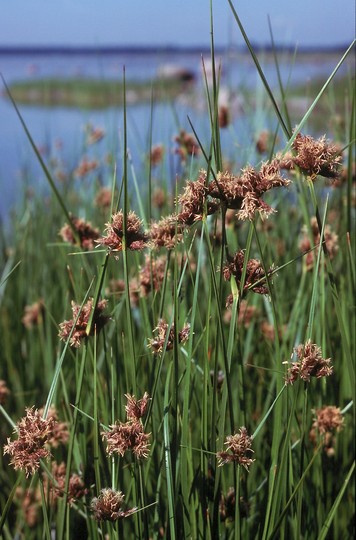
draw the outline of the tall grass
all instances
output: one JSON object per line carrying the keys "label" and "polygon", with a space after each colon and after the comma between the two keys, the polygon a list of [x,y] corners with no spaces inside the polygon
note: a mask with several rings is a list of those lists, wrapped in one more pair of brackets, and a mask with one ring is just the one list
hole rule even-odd
{"label": "tall grass", "polygon": [[[210,133],[208,140],[191,118],[190,124],[197,142],[195,149],[179,166],[174,194],[170,193],[170,178],[162,178],[163,191],[169,194],[161,207],[154,202],[153,159],[147,161],[148,201],[142,196],[134,164],[129,160],[125,98],[121,150],[107,183],[112,197],[105,209],[96,206],[90,197],[68,184],[60,187],[37,150],[19,110],[13,105],[53,191],[47,205],[36,195],[20,217],[13,217],[11,235],[1,234],[1,259],[4,270],[0,280],[1,377],[10,393],[2,391],[0,409],[2,414],[1,437],[4,446],[27,407],[43,408],[43,418],[50,418],[52,404],[67,435],[60,444],[50,446],[51,455],[29,479],[9,464],[8,454],[0,457],[1,538],[122,538],[264,539],[281,538],[354,538],[354,360],[355,356],[354,175],[355,97],[346,92],[343,134],[329,134],[344,149],[344,181],[333,185],[319,175],[312,180],[297,167],[287,173],[293,183],[269,192],[264,199],[278,211],[267,219],[237,220],[224,204],[210,216],[206,198],[200,219],[183,227],[181,242],[160,250],[147,246],[143,251],[130,250],[130,210],[137,207],[147,229],[151,221],[181,211],[178,200],[188,179],[196,181],[202,166],[206,171],[206,183],[215,181],[226,166],[219,124],[219,71],[215,62],[212,18],[212,84],[205,78]],[[232,13],[243,34],[272,104],[277,126],[269,156],[290,150],[298,132],[312,119],[315,106],[328,85],[332,86],[336,68],[292,134],[288,109],[288,88],[272,91],[231,1]],[[109,432],[117,420],[132,426],[127,395],[141,399],[147,391],[150,398],[135,425],[151,439],[148,455],[140,458],[133,451],[108,455]],[[103,232],[113,213],[123,208],[122,249],[116,252],[102,247],[83,251],[71,215],[84,215]],[[285,383],[294,348],[310,340],[321,347],[323,357],[332,359],[333,372],[330,376]],[[254,450],[244,455],[255,461],[244,467],[236,461],[219,466],[219,453],[227,450],[226,437],[238,434],[245,426]],[[95,520],[92,503],[106,487],[126,494],[119,518]],[[343,417],[342,429],[322,434],[312,427],[317,411],[326,405],[339,408]],[[227,259],[243,248],[245,256],[239,280],[224,281],[223,272]],[[71,346],[76,324],[81,320],[89,297],[94,307],[82,333],[80,348]],[[265,294],[254,293],[257,283],[249,280],[248,260],[259,259]],[[78,303],[71,331],[64,342],[59,340],[59,323],[71,319],[70,301]],[[107,321],[100,332],[94,310],[107,297]],[[72,224],[73,244],[58,242],[58,232],[65,222]],[[77,499],[70,499],[72,473],[78,474],[84,488]],[[31,325],[23,324],[24,307],[40,301]],[[338,250],[332,259],[327,241],[330,228],[338,234]],[[154,349],[155,330],[161,319],[168,323],[159,347]],[[156,285],[158,257],[164,257],[162,277]],[[61,480],[55,473],[53,463],[66,463]],[[144,288],[141,270],[146,264],[149,278]],[[180,333],[187,322],[191,328],[185,340]],[[302,235],[309,241],[309,248],[300,249]],[[176,220],[174,233],[180,234],[183,223]],[[153,141],[150,132],[146,148],[148,155]],[[256,154],[254,166],[259,169],[261,157]],[[225,308],[227,295],[231,294],[231,307]],[[321,240],[315,243],[315,226]],[[101,187],[94,182],[91,194]]]}

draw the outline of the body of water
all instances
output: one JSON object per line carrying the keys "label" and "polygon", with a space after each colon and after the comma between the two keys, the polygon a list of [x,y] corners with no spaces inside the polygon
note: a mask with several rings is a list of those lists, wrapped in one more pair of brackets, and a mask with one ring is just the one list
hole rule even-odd
{"label": "body of water", "polygon": [[[197,51],[186,53],[170,51],[151,51],[149,55],[131,52],[103,54],[73,53],[0,54],[0,71],[8,84],[27,79],[84,77],[122,80],[124,65],[127,80],[154,80],[161,66],[172,65],[194,72],[198,87],[203,85],[201,54]],[[121,107],[112,107],[98,110],[58,107],[49,108],[37,106],[20,105],[19,108],[37,146],[42,149],[45,160],[50,162],[54,152],[57,160],[62,160],[68,170],[74,170],[83,153],[85,125],[105,128],[107,135],[92,151],[100,157],[109,152],[114,156],[119,152],[123,129],[123,112]],[[43,176],[18,118],[3,89],[0,98],[0,180],[1,186],[0,217],[6,221],[10,208],[15,208],[22,197],[25,186],[34,189],[40,188],[44,183]],[[180,98],[172,104],[155,104],[152,116],[149,104],[129,105],[127,110],[128,132],[128,144],[133,160],[139,162],[147,151],[152,121],[152,143],[169,145],[180,128],[191,131],[187,117],[193,122],[205,143],[209,141],[209,128],[203,91],[201,99],[193,103]],[[242,85],[249,88],[260,114],[253,119],[248,119],[246,110],[236,102],[236,114],[230,127],[223,135],[224,150],[228,153],[240,152],[240,162],[249,159],[249,154],[242,151],[243,145],[249,142],[254,132],[264,129],[268,120],[264,113],[265,92],[249,54],[226,54],[219,56],[222,65],[221,78],[222,95],[229,95],[232,89],[238,95],[237,89]],[[290,85],[308,85],[308,81],[318,78],[327,78],[342,54],[304,54],[293,61],[291,53],[280,56],[280,69],[283,82]],[[277,84],[276,69],[271,57],[262,55],[261,59],[267,79],[274,89]],[[209,54],[204,56],[207,71],[209,71]],[[305,111],[308,104],[302,102],[301,107]],[[343,73],[348,69],[346,65],[342,69]]]}

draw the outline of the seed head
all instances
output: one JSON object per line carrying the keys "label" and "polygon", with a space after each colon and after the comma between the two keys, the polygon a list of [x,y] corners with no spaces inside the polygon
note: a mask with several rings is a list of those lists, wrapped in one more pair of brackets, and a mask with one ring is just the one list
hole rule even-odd
{"label": "seed head", "polygon": [[[96,242],[99,244],[106,246],[110,251],[117,252],[122,251],[123,247],[124,231],[124,215],[122,210],[121,210],[112,216],[112,221],[106,224],[106,235]],[[132,250],[141,250],[145,248],[147,239],[145,234],[142,230],[142,222],[138,216],[132,210],[127,214],[126,227],[127,225],[126,236],[126,248]]]}
{"label": "seed head", "polygon": [[[90,298],[83,307],[80,312],[80,307],[80,305],[73,301],[71,303],[73,318],[70,320],[66,320],[59,324],[60,329],[59,336],[61,340],[66,341],[68,338],[74,325],[74,330],[70,339],[70,345],[77,348],[80,347],[82,341],[87,337],[86,330],[93,307],[93,298]],[[92,332],[94,333],[94,328],[98,333],[107,322],[109,318],[102,314],[107,305],[107,300],[100,300],[95,309],[93,321],[93,328]],[[80,313],[78,319],[77,318],[79,311]]]}
{"label": "seed head", "polygon": [[99,497],[91,499],[91,507],[95,521],[109,521],[114,522],[120,518],[124,518],[135,512],[138,508],[134,508],[124,511],[122,510],[122,506],[124,498],[124,494],[120,491],[109,488],[105,488],[100,491]]}
{"label": "seed head", "polygon": [[294,159],[294,163],[306,174],[313,180],[319,175],[329,178],[337,178],[341,172],[340,168],[342,159],[339,148],[335,145],[326,140],[325,136],[318,139],[298,133],[293,143],[293,147],[296,152]]}
{"label": "seed head", "polygon": [[292,384],[299,378],[307,382],[310,382],[310,378],[313,377],[319,378],[332,375],[333,370],[331,363],[331,358],[326,359],[322,358],[321,348],[315,344],[311,343],[310,339],[304,344],[298,345],[294,350],[298,359],[292,363],[287,372],[286,378],[285,380],[286,384]]}
{"label": "seed head", "polygon": [[226,451],[217,452],[217,457],[219,462],[219,466],[221,466],[228,463],[235,462],[243,466],[248,470],[250,466],[255,460],[248,456],[254,451],[251,449],[252,437],[248,436],[246,427],[241,427],[238,433],[226,437],[226,441],[224,444],[227,446]]}

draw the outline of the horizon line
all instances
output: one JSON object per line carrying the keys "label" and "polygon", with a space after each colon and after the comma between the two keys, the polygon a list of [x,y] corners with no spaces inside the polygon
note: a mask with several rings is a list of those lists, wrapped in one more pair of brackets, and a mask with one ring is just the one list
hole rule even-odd
{"label": "horizon line", "polygon": [[[152,54],[153,52],[160,53],[183,53],[210,52],[210,45],[176,45],[172,44],[158,45],[61,45],[57,44],[51,45],[46,45],[36,44],[34,45],[0,45],[0,54],[54,54],[58,53],[65,54],[80,53],[91,54],[104,53],[108,54],[123,53],[129,53]],[[349,46],[349,43],[342,43],[335,45],[309,45],[275,44],[276,45],[251,43],[254,50],[259,51],[271,52],[274,50],[278,51],[306,53],[319,52],[338,52],[346,50]],[[220,52],[248,52],[247,46],[244,44],[240,45],[215,45],[215,51]]]}

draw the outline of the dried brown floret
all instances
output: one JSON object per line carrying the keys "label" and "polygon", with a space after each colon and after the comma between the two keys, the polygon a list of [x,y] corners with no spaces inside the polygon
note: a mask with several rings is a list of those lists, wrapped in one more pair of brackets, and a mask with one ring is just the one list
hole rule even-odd
{"label": "dried brown floret", "polygon": [[[70,339],[70,345],[77,348],[81,345],[81,343],[87,336],[86,330],[93,307],[93,298],[90,298],[84,305],[80,312],[80,305],[73,301],[71,303],[73,318],[70,320],[66,320],[59,324],[60,329],[59,336],[61,340],[65,341],[68,339],[74,325],[74,330]],[[108,321],[108,317],[102,314],[107,305],[107,300],[101,300],[96,305],[93,319],[92,334],[96,330],[97,334]]]}
{"label": "dried brown floret", "polygon": [[326,406],[314,411],[315,416],[310,433],[310,438],[316,445],[317,441],[317,435],[320,435],[323,439],[323,443],[324,449],[328,457],[333,456],[335,452],[336,434],[344,428],[344,417],[339,408],[334,406]]}
{"label": "dried brown floret", "polygon": [[[64,445],[68,442],[69,438],[68,423],[66,422],[60,422],[58,418],[58,414],[56,409],[53,405],[48,409],[47,418],[53,418],[54,422],[53,428],[51,436],[48,441],[51,447],[56,448],[61,444]],[[42,416],[44,412],[44,407],[38,410]]]}
{"label": "dried brown floret", "polygon": [[25,306],[24,310],[24,314],[22,318],[22,322],[27,329],[31,329],[31,328],[40,324],[42,320],[42,318],[44,311],[44,304],[42,298],[36,302],[30,305]]}
{"label": "dried brown floret", "polygon": [[163,282],[165,277],[166,267],[166,257],[159,257],[155,259],[149,256],[146,256],[145,265],[141,268],[139,276],[141,294],[145,297],[152,291],[159,291]]}
{"label": "dried brown floret", "polygon": [[152,166],[154,166],[158,165],[162,161],[164,154],[164,147],[161,143],[156,145],[152,146],[150,154],[150,162]]}
{"label": "dried brown floret", "polygon": [[288,384],[292,384],[299,378],[306,382],[310,382],[310,378],[313,377],[319,378],[331,375],[333,371],[330,358],[324,359],[322,356],[321,348],[315,344],[311,343],[310,339],[304,344],[298,345],[294,350],[298,359],[292,362],[290,367],[288,369],[285,381]]}
{"label": "dried brown floret", "polygon": [[105,135],[105,131],[103,128],[99,127],[95,127],[90,124],[89,123],[86,127],[86,141],[87,145],[92,145],[98,142],[103,139]]}
{"label": "dried brown floret", "polygon": [[[49,479],[47,475],[43,475],[44,484],[45,488],[45,492],[49,494],[49,501],[52,506],[55,504],[57,499],[63,497],[65,493],[66,471],[66,465],[64,461],[59,464],[54,462],[52,465],[52,479]],[[67,502],[71,504],[86,495],[88,491],[85,487],[83,480],[77,473],[72,473],[69,479],[67,498]]]}
{"label": "dried brown floret", "polygon": [[4,405],[10,392],[10,391],[7,386],[6,381],[2,380],[0,380],[0,405]]}
{"label": "dried brown floret", "polygon": [[325,136],[318,139],[298,133],[293,143],[293,147],[296,152],[294,159],[294,163],[306,174],[313,180],[319,175],[329,178],[336,178],[339,176],[342,159],[339,148],[335,145],[326,140]]}
{"label": "dried brown floret", "polygon": [[164,247],[169,250],[174,249],[175,245],[181,241],[183,237],[183,226],[178,221],[176,215],[171,215],[161,219],[160,221],[156,222],[152,222],[149,232],[150,243],[151,247],[160,249],[158,248]]}
{"label": "dried brown floret", "polygon": [[248,436],[246,427],[242,427],[238,430],[241,432],[226,437],[226,442],[224,443],[227,447],[226,451],[217,452],[217,457],[219,462],[219,466],[229,463],[235,462],[243,466],[248,470],[250,466],[255,460],[249,457],[253,452],[251,448],[252,441],[252,437]]}
{"label": "dried brown floret", "polygon": [[218,113],[218,123],[220,128],[226,128],[231,122],[231,115],[230,110],[228,106],[223,104],[219,106]]}
{"label": "dried brown floret", "polygon": [[182,162],[185,162],[189,156],[197,156],[200,152],[200,147],[193,134],[188,133],[182,129],[176,137],[175,135],[174,141],[178,144],[178,148],[175,149],[175,153],[179,155]]}
{"label": "dried brown floret", "polygon": [[127,404],[125,408],[127,414],[127,418],[131,420],[139,420],[146,414],[148,407],[149,402],[151,398],[149,396],[147,392],[145,392],[142,398],[137,400],[135,397],[129,394],[124,394],[127,399]]}
{"label": "dried brown floret", "polygon": [[[81,249],[91,250],[95,248],[95,242],[99,237],[99,233],[98,229],[92,227],[91,223],[87,222],[83,219],[75,217],[72,217],[71,220],[73,225],[75,229],[80,242]],[[76,245],[77,241],[73,234],[72,228],[66,223],[60,230],[58,234],[62,237],[63,241],[71,244]]]}
{"label": "dried brown floret", "polygon": [[111,207],[112,199],[112,190],[106,187],[101,187],[98,191],[95,198],[95,205],[100,208],[105,209],[103,210],[108,209]]}
{"label": "dried brown floret", "polygon": [[178,197],[178,202],[180,206],[180,210],[177,216],[177,220],[187,225],[191,225],[197,221],[203,218],[205,204],[207,204],[207,215],[213,214],[217,210],[219,206],[217,202],[209,200],[207,200],[208,190],[206,181],[207,179],[207,174],[205,170],[201,170],[198,179],[194,182],[190,181],[186,181],[186,185],[183,194]]}
{"label": "dried brown floret", "polygon": [[[259,260],[255,259],[249,259],[247,263],[244,287],[244,291],[251,290],[256,293],[261,294],[268,294],[268,290],[265,272]],[[244,250],[239,250],[223,268],[223,275],[225,280],[229,280],[234,277],[238,286],[240,286],[243,271],[244,259],[245,257]],[[273,266],[269,270],[268,274],[273,273]],[[230,302],[229,297],[227,301],[228,305]]]}
{"label": "dried brown floret", "polygon": [[14,431],[18,436],[17,440],[11,442],[10,438],[7,439],[7,445],[4,446],[4,454],[9,454],[11,458],[10,464],[14,466],[15,470],[21,469],[24,470],[27,477],[36,472],[40,466],[40,460],[50,457],[50,452],[47,446],[52,436],[54,428],[55,420],[52,418],[43,419],[39,411],[33,407],[26,409],[26,416],[19,421]]}
{"label": "dried brown floret", "polygon": [[[304,257],[306,268],[308,271],[312,270],[316,261],[317,253],[315,250],[309,251],[312,247],[307,228],[304,226],[302,230],[303,236],[299,244],[299,247],[302,252],[307,252]],[[324,240],[326,248],[330,258],[333,259],[337,253],[339,248],[338,241],[338,235],[333,231],[329,225],[325,225],[324,230]],[[311,217],[311,230],[313,237],[314,246],[320,245],[320,233],[316,217]]]}
{"label": "dried brown floret", "polygon": [[[113,215],[111,223],[106,223],[106,236],[104,236],[96,243],[107,246],[110,251],[123,251],[124,231],[124,212],[121,210]],[[145,248],[147,240],[146,234],[142,231],[142,221],[132,210],[127,214],[126,229],[126,248],[132,250],[141,250]]]}
{"label": "dried brown floret", "polygon": [[86,157],[84,157],[81,161],[77,168],[75,169],[74,174],[77,178],[78,177],[82,178],[91,172],[98,168],[99,164],[97,160],[90,160]]}
{"label": "dried brown floret", "polygon": [[152,206],[161,210],[166,203],[167,197],[166,193],[162,188],[158,187],[157,187],[153,190],[152,195]]}
{"label": "dried brown floret", "polygon": [[[158,335],[154,338],[148,340],[148,345],[154,353],[162,353],[163,351],[168,329],[169,326],[167,322],[161,319],[158,324],[154,331]],[[190,324],[185,324],[183,328],[178,333],[178,343],[184,343],[188,340],[190,331]],[[166,350],[172,350],[174,345],[174,323],[172,323],[167,339]]]}
{"label": "dried brown floret", "polygon": [[29,488],[25,489],[19,486],[16,490],[15,500],[17,503],[21,503],[21,508],[23,517],[27,525],[31,528],[35,527],[38,523],[40,513],[41,503],[41,495],[39,489]]}
{"label": "dried brown floret", "polygon": [[119,454],[122,456],[128,451],[132,451],[138,459],[147,458],[149,454],[149,442],[150,434],[146,434],[141,421],[134,419],[130,419],[126,423],[118,422],[109,426],[111,430],[102,432],[102,436],[103,440],[106,440],[107,445],[106,450],[109,456],[115,453]]}
{"label": "dried brown floret", "polygon": [[120,491],[109,488],[105,488],[100,491],[99,497],[91,499],[91,507],[95,521],[107,521],[114,522],[120,518],[124,518],[136,512],[137,508],[133,508],[126,511],[122,510],[122,506],[124,498],[124,494]]}
{"label": "dried brown floret", "polygon": [[217,198],[224,202],[227,208],[239,210],[237,215],[239,219],[246,220],[244,219],[253,220],[256,210],[263,217],[267,217],[275,211],[261,199],[262,195],[266,192],[275,187],[280,187],[289,185],[290,181],[281,176],[280,171],[279,161],[276,159],[270,162],[263,162],[259,172],[249,165],[242,170],[240,176],[235,176],[227,172],[223,173],[219,172],[214,180],[209,183],[209,193],[212,197]]}

